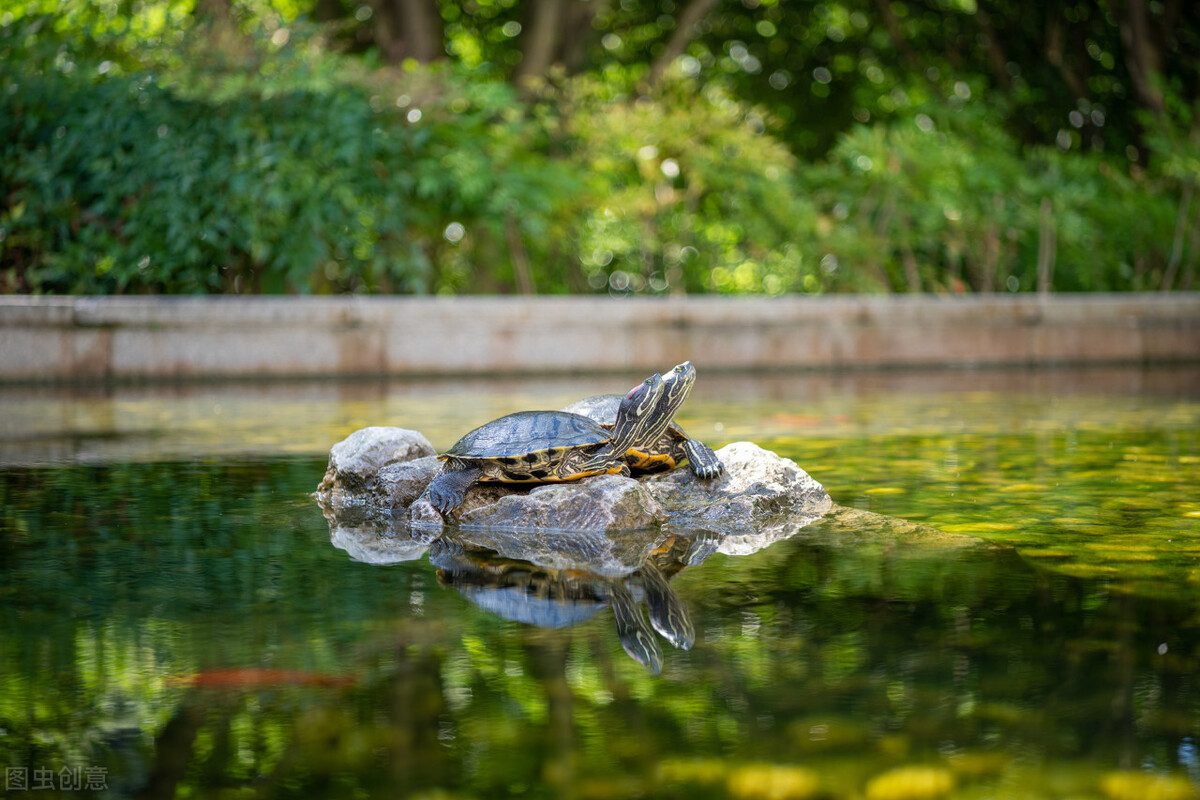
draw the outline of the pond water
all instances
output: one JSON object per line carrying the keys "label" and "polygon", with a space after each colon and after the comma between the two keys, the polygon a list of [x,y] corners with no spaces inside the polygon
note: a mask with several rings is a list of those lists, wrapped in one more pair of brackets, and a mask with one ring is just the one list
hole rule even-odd
{"label": "pond water", "polygon": [[[724,550],[685,531],[595,542],[583,533],[567,546],[634,553],[643,565],[634,577],[598,574],[522,552],[523,540],[409,541],[399,534],[341,539],[309,496],[323,473],[329,445],[365,424],[420,428],[441,448],[478,422],[521,407],[556,407],[629,378],[123,389],[70,393],[39,389],[0,389],[0,758],[7,796],[230,797],[1095,798],[1196,798],[1200,790],[1200,378],[1194,368],[781,376],[702,376],[680,422],[712,446],[747,438],[794,459],[824,485],[844,510],[766,546]],[[890,522],[858,511],[901,517],[957,536]]]}

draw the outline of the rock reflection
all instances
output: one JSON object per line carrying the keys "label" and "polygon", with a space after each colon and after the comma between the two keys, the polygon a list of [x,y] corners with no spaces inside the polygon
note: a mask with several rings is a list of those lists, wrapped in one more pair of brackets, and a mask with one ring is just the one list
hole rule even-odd
{"label": "rock reflection", "polygon": [[817,514],[797,520],[786,532],[775,526],[756,536],[742,532],[730,537],[699,529],[681,531],[660,527],[629,531],[452,527],[435,530],[411,524],[405,516],[364,507],[324,509],[332,544],[357,561],[381,566],[428,558],[442,586],[452,587],[479,608],[507,620],[554,630],[579,625],[609,609],[621,647],[630,657],[657,675],[663,667],[663,640],[676,649],[689,650],[697,638],[687,605],[670,584],[683,569],[699,565],[718,551],[733,554],[753,552],[792,535],[817,518]]}

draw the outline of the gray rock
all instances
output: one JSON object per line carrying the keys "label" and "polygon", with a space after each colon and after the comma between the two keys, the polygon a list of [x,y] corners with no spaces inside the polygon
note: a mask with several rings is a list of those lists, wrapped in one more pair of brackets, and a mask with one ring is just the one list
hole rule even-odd
{"label": "gray rock", "polygon": [[[410,504],[437,471],[436,452],[424,435],[416,431],[392,427],[366,427],[355,432],[331,448],[326,474],[319,485],[316,494],[323,504],[336,508],[362,504],[391,508]],[[414,494],[411,489],[419,484],[420,488]]]}
{"label": "gray rock", "polygon": [[541,485],[524,494],[506,494],[493,503],[454,512],[460,524],[470,525],[530,528],[607,530],[622,530],[648,527],[666,521],[667,514],[661,503],[637,480],[616,475],[602,475],[570,483]]}
{"label": "gray rock", "polygon": [[[505,497],[514,496],[525,496],[529,487],[491,483],[478,483],[469,488],[465,494],[463,503],[451,512],[451,518],[456,521],[462,521],[465,515],[475,510],[490,507]],[[443,527],[445,520],[429,501],[419,496],[440,469],[435,469],[420,487],[409,508],[410,516],[413,525],[431,529]]]}
{"label": "gray rock", "polygon": [[409,507],[410,520],[412,525],[416,528],[440,530],[444,525],[444,518],[426,498],[419,498]]}
{"label": "gray rock", "polygon": [[373,484],[366,490],[366,500],[373,505],[394,509],[409,507],[421,494],[440,469],[441,464],[435,456],[426,456],[415,460],[388,464],[380,469]]}
{"label": "gray rock", "polygon": [[688,470],[676,470],[644,479],[644,486],[669,510],[671,527],[713,532],[723,535],[722,551],[734,546],[738,537],[748,537],[743,547],[758,549],[820,517],[832,508],[832,502],[825,489],[794,462],[749,442],[735,442],[716,452],[726,468],[722,477],[706,481],[696,480]]}

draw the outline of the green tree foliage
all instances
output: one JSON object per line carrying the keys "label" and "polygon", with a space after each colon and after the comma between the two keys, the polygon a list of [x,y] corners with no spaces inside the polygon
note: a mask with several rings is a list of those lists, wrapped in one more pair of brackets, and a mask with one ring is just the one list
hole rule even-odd
{"label": "green tree foliage", "polygon": [[1131,177],[1097,154],[1066,154],[1054,147],[1021,148],[981,106],[954,110],[931,108],[888,126],[858,126],[840,139],[822,168],[811,170],[812,192],[823,212],[817,230],[827,252],[825,269],[838,272],[847,264],[874,286],[899,290],[1034,290],[1042,282],[1067,291],[1107,291],[1157,288],[1160,284],[1167,241],[1175,224],[1177,182],[1165,178]]}
{"label": "green tree foliage", "polygon": [[577,81],[563,105],[576,148],[575,155],[590,175],[598,201],[583,209],[577,230],[578,256],[590,286],[620,292],[706,291],[779,293],[801,285],[815,261],[805,258],[802,248],[792,242],[798,227],[814,216],[811,204],[796,190],[794,158],[783,144],[764,133],[764,119],[713,85],[702,89],[686,83],[672,87],[677,94],[652,103],[629,100],[605,101],[601,83]]}
{"label": "green tree foliage", "polygon": [[1047,7],[966,1],[809,3],[634,0],[610,4],[572,0],[141,0],[30,0],[0,19],[0,292],[759,292],[1108,290],[1194,288],[1200,255],[1200,201],[1195,200],[1197,67],[1186,57],[1200,27],[1186,3]]}

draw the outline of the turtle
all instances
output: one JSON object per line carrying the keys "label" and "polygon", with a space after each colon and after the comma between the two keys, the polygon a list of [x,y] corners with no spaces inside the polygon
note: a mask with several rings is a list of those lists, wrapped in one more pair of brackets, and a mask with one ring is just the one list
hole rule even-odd
{"label": "turtle", "polygon": [[[693,474],[702,479],[716,478],[724,472],[724,466],[711,448],[688,436],[672,418],[667,427],[655,436],[648,435],[656,431],[645,428],[646,436],[636,439],[625,455],[626,464],[636,473],[649,473],[669,471],[686,459]],[[623,397],[616,394],[604,394],[585,398],[565,407],[563,411],[588,417],[606,427],[611,427]],[[671,381],[662,401],[663,405],[679,408],[695,381],[695,370],[689,361],[675,368],[668,377]]]}
{"label": "turtle", "polygon": [[583,415],[561,411],[522,411],[499,418],[469,432],[438,458],[445,463],[422,495],[440,512],[446,515],[462,503],[467,489],[476,482],[527,483],[563,482],[600,474],[631,474],[623,456],[632,443],[648,436],[660,437],[684,398],[675,405],[660,403],[669,384],[656,372],[619,400],[614,424],[606,427]]}

